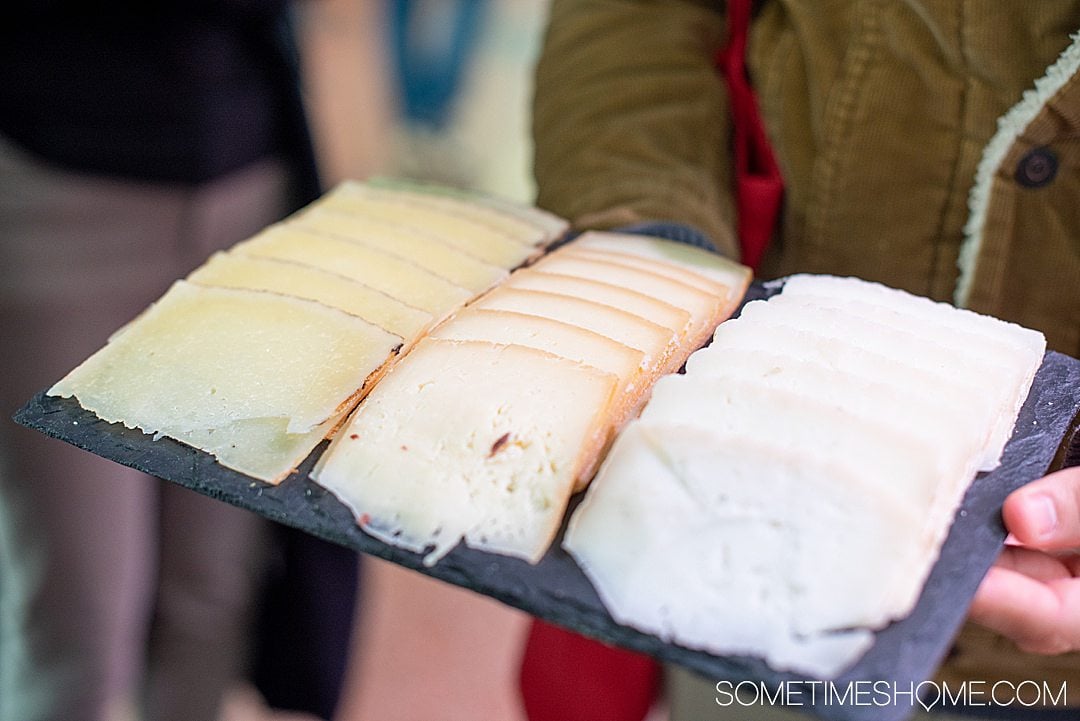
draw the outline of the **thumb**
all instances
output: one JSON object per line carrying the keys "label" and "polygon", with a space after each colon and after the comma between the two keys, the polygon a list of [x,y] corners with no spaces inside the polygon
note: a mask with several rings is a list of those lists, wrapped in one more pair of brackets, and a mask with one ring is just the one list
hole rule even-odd
{"label": "thumb", "polygon": [[1003,517],[1007,529],[1021,544],[1033,548],[1049,551],[1080,548],[1080,467],[1074,467],[1050,474],[1023,487],[1009,495],[1004,504]]}

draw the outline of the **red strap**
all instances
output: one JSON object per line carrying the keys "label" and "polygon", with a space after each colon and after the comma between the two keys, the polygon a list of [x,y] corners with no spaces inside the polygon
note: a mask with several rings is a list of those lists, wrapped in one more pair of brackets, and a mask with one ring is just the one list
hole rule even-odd
{"label": "red strap", "polygon": [[[539,621],[533,622],[526,644],[520,678],[525,710],[530,721],[640,721],[648,712],[660,688],[659,665],[646,656],[614,648]],[[717,54],[716,62],[727,81],[733,126],[733,151],[738,227],[743,262],[756,270],[770,240],[779,214],[783,182],[766,136],[752,88],[745,73],[745,55],[752,0],[729,0],[729,44]]]}
{"label": "red strap", "polygon": [[755,95],[747,76],[745,60],[753,0],[729,0],[729,44],[717,54],[716,61],[727,85],[733,130],[733,155],[738,233],[743,263],[756,270],[772,237],[780,211],[783,189],[783,181],[765,131]]}
{"label": "red strap", "polygon": [[533,622],[527,641],[521,671],[520,684],[527,717],[531,721],[639,721],[646,716],[658,693],[660,684],[660,670],[658,664],[649,657],[605,645],[538,620]]}

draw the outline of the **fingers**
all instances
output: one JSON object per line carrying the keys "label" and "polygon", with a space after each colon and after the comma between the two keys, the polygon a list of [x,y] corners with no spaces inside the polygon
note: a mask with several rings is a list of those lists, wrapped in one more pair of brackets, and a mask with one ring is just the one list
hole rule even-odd
{"label": "fingers", "polygon": [[1080,579],[1070,578],[1042,582],[1015,570],[995,566],[986,576],[975,597],[970,612],[973,621],[1013,640],[1023,652],[1044,654],[1059,654],[1080,649]]}
{"label": "fingers", "polygon": [[1015,546],[1006,546],[994,565],[999,568],[1015,571],[1035,580],[1045,583],[1052,581],[1070,578],[1075,575],[1071,567],[1067,562],[1072,559],[1058,558],[1043,552]]}
{"label": "fingers", "polygon": [[1016,540],[1028,547],[1046,550],[1080,549],[1080,466],[1056,472],[1029,484],[1011,494],[1006,500],[1003,509],[1005,525]]}

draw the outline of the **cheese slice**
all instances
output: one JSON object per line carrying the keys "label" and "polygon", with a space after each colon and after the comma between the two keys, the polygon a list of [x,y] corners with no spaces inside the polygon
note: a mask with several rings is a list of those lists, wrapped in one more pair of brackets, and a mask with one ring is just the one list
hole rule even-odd
{"label": "cheese slice", "polygon": [[482,341],[498,344],[513,344],[548,352],[563,358],[585,364],[614,375],[621,380],[623,393],[633,393],[640,383],[644,368],[644,354],[639,350],[627,346],[592,331],[552,319],[508,311],[492,310],[474,307],[465,310],[441,324],[430,333],[429,337],[445,340],[466,341]]}
{"label": "cheese slice", "polygon": [[394,178],[378,177],[367,180],[369,187],[384,188],[414,192],[447,197],[462,201],[472,205],[478,205],[493,209],[501,214],[517,218],[543,231],[546,242],[552,242],[563,236],[569,229],[569,222],[554,214],[537,207],[524,205],[496,196],[486,194],[476,191],[460,189],[433,183]]}
{"label": "cheese slice", "polygon": [[463,539],[468,546],[538,561],[557,532],[574,483],[582,468],[592,463],[604,440],[606,420],[618,380],[611,374],[534,349],[517,346],[426,339],[391,370],[360,407],[321,460],[312,477],[350,506],[364,530],[392,545],[426,553],[425,564],[432,565]]}
{"label": "cheese slice", "polygon": [[[719,292],[718,287],[725,288],[725,297],[731,303],[738,303],[743,297],[753,275],[749,268],[715,253],[682,243],[641,235],[593,231],[582,234],[570,247],[581,250],[616,253],[634,258],[632,260],[621,256],[620,261],[641,268],[665,274],[673,273],[672,277],[679,279],[691,277],[705,278],[712,282],[707,284],[691,283],[704,290]],[[674,274],[673,267],[689,272],[691,276]]]}
{"label": "cheese slice", "polygon": [[396,256],[368,247],[340,239],[278,225],[270,228],[250,239],[234,246],[233,252],[256,256],[303,263],[331,272],[335,272],[362,283],[404,303],[429,313],[436,319],[441,319],[474,296],[472,292]]}
{"label": "cheese slice", "polygon": [[[970,453],[942,443],[942,436],[911,428],[888,414],[843,405],[824,393],[807,393],[802,390],[817,378],[795,374],[793,386],[783,387],[761,382],[760,378],[729,376],[696,377],[689,373],[684,376],[666,376],[657,382],[641,419],[650,422],[704,429],[725,437],[772,438],[781,441],[787,452],[843,467],[852,474],[866,473],[866,483],[913,518],[913,541],[898,552],[888,596],[866,598],[869,605],[859,613],[863,624],[877,627],[909,613],[937,556],[943,533],[960,500],[945,480],[970,478],[975,474]],[[933,404],[923,404],[921,412],[934,412]],[[836,397],[836,384],[824,386]]]}
{"label": "cheese slice", "polygon": [[644,353],[647,374],[653,376],[672,370],[671,365],[678,338],[672,330],[628,312],[605,305],[561,294],[519,289],[505,286],[496,289],[474,302],[470,307],[516,312],[555,320],[589,330]]}
{"label": "cheese slice", "polygon": [[454,215],[423,205],[384,201],[351,192],[347,186],[340,186],[317,202],[315,207],[366,216],[412,230],[421,231],[462,249],[478,258],[502,267],[515,267],[528,259],[535,257],[541,252],[536,246],[470,219]]}
{"label": "cheese slice", "polygon": [[415,232],[362,216],[336,212],[328,209],[317,208],[296,217],[288,225],[305,230],[328,234],[372,247],[404,259],[475,293],[486,291],[506,278],[508,269],[484,262],[434,237]]}
{"label": "cheese slice", "polygon": [[497,233],[472,233],[465,229],[448,227],[436,217],[419,217],[398,207],[378,205],[357,207],[346,202],[321,202],[303,214],[318,212],[333,212],[394,227],[400,231],[437,240],[483,262],[499,267],[511,269],[520,266],[539,254],[535,247],[521,243]]}
{"label": "cheese slice", "polygon": [[[572,517],[563,544],[592,581],[615,620],[676,644],[722,655],[752,655],[765,658],[775,668],[830,679],[856,660],[872,641],[865,629],[825,631],[843,612],[850,597],[860,598],[880,580],[888,580],[894,541],[911,519],[865,488],[860,477],[785,452],[781,444],[765,444],[744,437],[730,442],[702,429],[634,421],[621,433],[585,498]],[[853,545],[840,529],[857,527],[859,543]]]}
{"label": "cheese slice", "polygon": [[998,319],[887,287],[881,284],[845,277],[798,274],[784,279],[783,296],[789,297],[812,296],[816,298],[827,297],[839,302],[850,301],[850,305],[865,308],[885,308],[911,317],[924,323],[941,324],[967,334],[978,333],[996,343],[1008,343],[1019,349],[1025,349],[1041,362],[1046,346],[1045,337],[1037,331]]}
{"label": "cheese slice", "polygon": [[1000,450],[1000,415],[1010,429],[1030,381],[1039,344],[1023,338],[1013,347],[988,323],[975,332],[958,311],[904,299],[891,301],[877,289],[829,294],[830,283],[796,282],[802,292],[747,304],[737,319],[720,324],[710,345],[688,358],[685,375],[660,379],[640,417],[622,432],[569,525],[564,544],[594,581],[615,618],[689,647],[764,657],[774,668],[831,677],[854,662],[870,643],[867,633],[909,613],[917,601],[965,491],[979,469],[992,467]]}
{"label": "cheese slice", "polygon": [[287,431],[287,420],[279,418],[263,418],[239,420],[217,428],[190,430],[179,430],[165,427],[158,431],[161,435],[168,436],[213,455],[219,464],[248,476],[276,484],[294,472],[320,442],[334,433],[352,409],[351,407],[305,433],[291,433]]}
{"label": "cheese slice", "polygon": [[[683,345],[693,328],[693,320],[688,312],[664,301],[636,291],[601,281],[544,272],[536,272],[531,268],[518,271],[505,283],[506,287],[553,293],[574,297],[622,310],[670,329]],[[546,265],[546,259],[532,267],[539,271]]]}
{"label": "cheese slice", "polygon": [[[960,377],[980,387],[984,403],[990,404],[991,410],[980,418],[998,421],[1005,415],[1006,420],[989,424],[989,438],[980,465],[984,469],[996,468],[1023,398],[1018,398],[1022,387],[1015,382],[1014,368],[1003,359],[989,358],[962,345],[949,347],[929,337],[925,333],[907,330],[837,312],[829,313],[809,305],[797,305],[759,301],[748,303],[740,313],[740,321],[758,328],[786,327],[851,345],[851,338],[858,337],[858,347],[888,358],[897,359],[936,374],[947,381]],[[918,347],[918,354],[911,351]]]}
{"label": "cheese slice", "polygon": [[730,314],[730,307],[726,299],[671,279],[638,269],[571,255],[555,251],[533,266],[532,270],[542,273],[593,280],[625,288],[651,297],[686,311],[690,318],[684,343],[691,348],[700,347],[714,331],[716,326]]}
{"label": "cheese slice", "polygon": [[[308,434],[339,417],[352,406],[378,377],[403,340],[368,322],[322,304],[273,293],[208,287],[180,281],[109,343],[48,390],[51,395],[77,398],[80,404],[107,422],[116,422],[151,433],[196,435],[249,422],[274,421],[285,434]],[[297,451],[291,448],[277,465],[257,477],[273,483],[292,468]],[[289,445],[276,436],[264,451],[273,456],[278,443]]]}
{"label": "cheese slice", "polygon": [[[441,340],[484,341],[499,344],[512,344],[536,349],[591,366],[619,378],[608,421],[608,441],[628,419],[636,415],[647,397],[648,380],[642,352],[586,329],[551,319],[514,312],[468,308],[436,328],[429,336]],[[583,489],[596,471],[596,464],[584,467],[576,481],[575,490]]]}
{"label": "cheese slice", "polygon": [[270,291],[316,301],[364,319],[404,339],[418,337],[432,322],[431,314],[408,305],[385,294],[346,277],[297,262],[237,254],[217,253],[205,263],[190,274],[187,280],[200,285]]}
{"label": "cheese slice", "polygon": [[504,213],[489,205],[445,194],[422,192],[417,188],[379,186],[347,180],[337,191],[355,197],[405,205],[421,206],[473,221],[505,234],[521,242],[536,246],[543,246],[549,239],[545,230],[517,215]]}
{"label": "cheese slice", "polygon": [[[719,327],[710,351],[693,353],[686,363],[687,374],[698,378],[749,379],[766,387],[798,392],[823,402],[829,402],[848,413],[863,417],[889,417],[915,432],[925,433],[930,438],[949,438],[949,446],[958,452],[981,458],[989,441],[989,432],[984,419],[993,407],[977,385],[961,377],[950,381],[933,371],[856,347],[844,339],[817,336],[792,326],[771,326],[763,328],[739,321],[728,321]],[[897,403],[898,388],[902,388],[904,403]],[[842,394],[835,392],[838,387],[851,391]]]}

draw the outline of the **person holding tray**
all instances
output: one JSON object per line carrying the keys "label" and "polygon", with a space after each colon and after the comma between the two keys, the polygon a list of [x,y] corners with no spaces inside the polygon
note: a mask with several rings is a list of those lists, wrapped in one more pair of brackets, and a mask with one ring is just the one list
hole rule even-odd
{"label": "person holding tray", "polygon": [[[1033,4],[890,2],[803,3],[796,0],[664,0],[554,0],[536,82],[533,122],[538,205],[570,219],[577,228],[627,228],[646,223],[651,232],[680,237],[751,264],[762,279],[804,272],[859,276],[1042,330],[1053,350],[1080,357],[1080,175],[1080,39],[1080,1],[1064,0]],[[939,672],[944,680],[1034,680],[1067,687],[1070,709],[1080,705],[1080,468],[1056,472],[1012,494],[1003,515],[1012,539],[976,595],[969,620]],[[714,688],[674,672],[673,719],[729,719],[715,703]],[[640,718],[652,695],[635,693],[626,676],[617,684],[627,714],[593,697],[587,717],[574,710],[574,690],[566,690],[562,719]],[[651,673],[625,658],[613,665],[647,680]],[[588,678],[596,669],[562,669],[559,678]],[[1010,718],[1039,710],[1009,708]]]}

